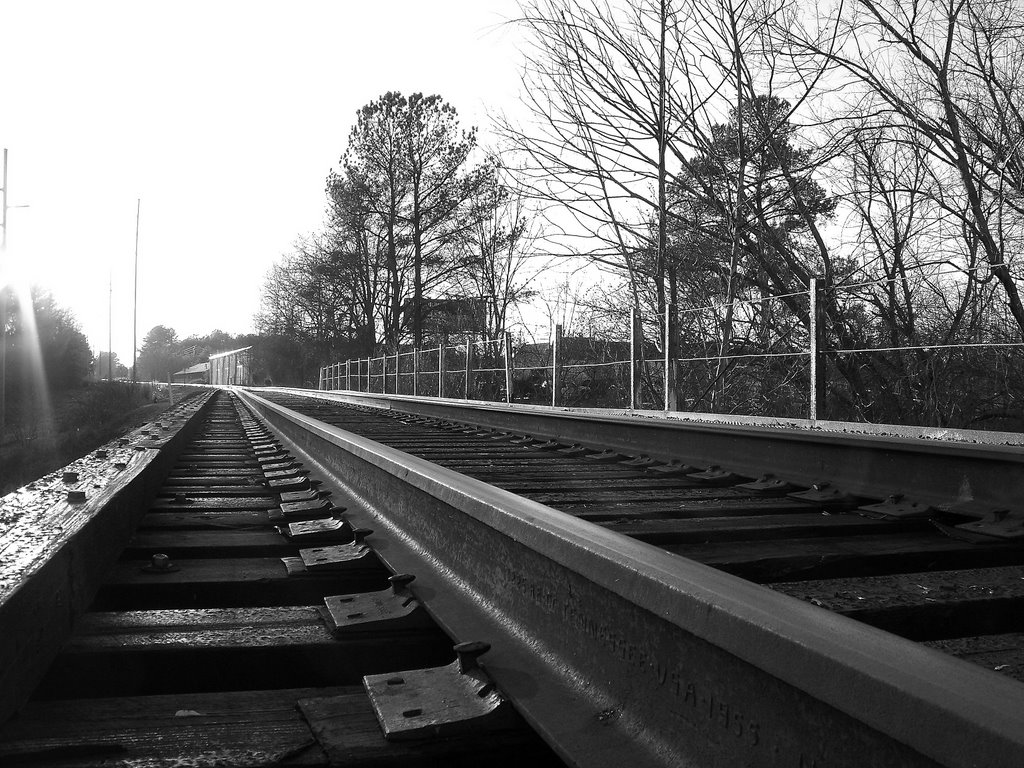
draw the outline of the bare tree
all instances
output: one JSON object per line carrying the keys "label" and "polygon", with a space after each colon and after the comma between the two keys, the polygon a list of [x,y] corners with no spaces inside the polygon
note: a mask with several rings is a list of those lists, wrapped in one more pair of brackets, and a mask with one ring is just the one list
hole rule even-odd
{"label": "bare tree", "polygon": [[525,193],[518,188],[498,157],[492,155],[483,166],[479,181],[469,202],[468,219],[470,223],[462,242],[464,267],[455,278],[455,288],[463,296],[480,297],[486,310],[479,329],[485,338],[500,338],[509,327],[509,311],[536,294],[529,287],[531,281],[551,261],[535,252],[535,243],[540,233]]}
{"label": "bare tree", "polygon": [[894,0],[856,0],[847,8],[837,9],[831,17],[792,27],[788,43],[843,73],[846,88],[857,93],[846,109],[855,130],[866,114],[902,132],[900,140],[914,143],[943,180],[941,202],[949,197],[948,186],[953,181],[967,205],[942,205],[948,215],[957,217],[968,239],[976,243],[991,273],[998,282],[1017,327],[1024,331],[1024,310],[1010,254],[1021,238],[1024,180],[1021,131],[1024,100],[1021,79],[1024,56],[1024,15],[1017,4],[991,0],[926,0],[907,6]]}

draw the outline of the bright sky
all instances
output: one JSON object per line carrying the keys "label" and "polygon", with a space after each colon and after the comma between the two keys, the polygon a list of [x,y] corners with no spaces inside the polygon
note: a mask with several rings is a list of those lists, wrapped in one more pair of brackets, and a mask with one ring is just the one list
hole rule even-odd
{"label": "bright sky", "polygon": [[113,274],[113,349],[130,366],[132,341],[132,269],[137,198],[141,198],[138,293],[138,342],[156,323],[174,327],[180,337],[219,329],[232,333],[251,332],[265,273],[298,235],[318,229],[323,219],[325,178],[342,153],[357,109],[387,91],[438,93],[457,107],[465,125],[487,126],[490,111],[513,110],[519,83],[518,31],[501,23],[517,14],[516,0],[363,0],[112,2],[104,0],[0,0],[0,146],[9,148],[9,205],[31,205],[8,212],[10,267],[51,288],[60,303],[74,312],[96,353],[107,348],[108,280]]}

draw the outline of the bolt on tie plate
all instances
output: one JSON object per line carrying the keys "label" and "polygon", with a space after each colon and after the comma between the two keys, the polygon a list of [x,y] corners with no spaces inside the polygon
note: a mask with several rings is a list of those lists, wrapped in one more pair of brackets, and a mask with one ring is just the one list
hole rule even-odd
{"label": "bolt on tie plate", "polygon": [[140,568],[141,572],[153,574],[164,574],[179,571],[179,567],[171,561],[168,555],[161,553],[156,553],[151,556],[150,563]]}

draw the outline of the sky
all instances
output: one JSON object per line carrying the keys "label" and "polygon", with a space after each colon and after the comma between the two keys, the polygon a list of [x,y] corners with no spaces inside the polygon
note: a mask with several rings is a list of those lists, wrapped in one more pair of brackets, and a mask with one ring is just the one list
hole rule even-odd
{"label": "sky", "polygon": [[132,363],[133,260],[139,199],[137,342],[157,323],[174,328],[181,338],[218,329],[234,334],[252,331],[266,272],[300,235],[318,230],[323,223],[325,177],[337,165],[358,108],[388,91],[438,93],[457,108],[464,125],[479,125],[486,141],[490,114],[514,110],[520,85],[519,31],[504,22],[517,14],[516,0],[391,0],[383,4],[353,0],[272,2],[221,0],[158,2],[0,0],[0,148],[8,148],[8,250],[3,270],[51,289],[58,302],[73,312],[96,354],[108,348],[108,311],[112,314],[113,349],[122,362]]}

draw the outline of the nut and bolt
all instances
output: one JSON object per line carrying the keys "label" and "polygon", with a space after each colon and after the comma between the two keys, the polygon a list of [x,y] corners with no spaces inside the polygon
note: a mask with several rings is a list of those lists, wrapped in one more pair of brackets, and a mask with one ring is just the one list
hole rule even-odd
{"label": "nut and bolt", "polygon": [[465,674],[468,672],[479,668],[478,658],[490,649],[490,644],[482,641],[470,641],[457,644],[453,649],[457,653],[460,673]]}
{"label": "nut and bolt", "polygon": [[396,574],[388,578],[389,583],[390,582],[393,593],[397,594],[404,590],[411,582],[415,580],[415,576],[411,574],[404,574]]}

